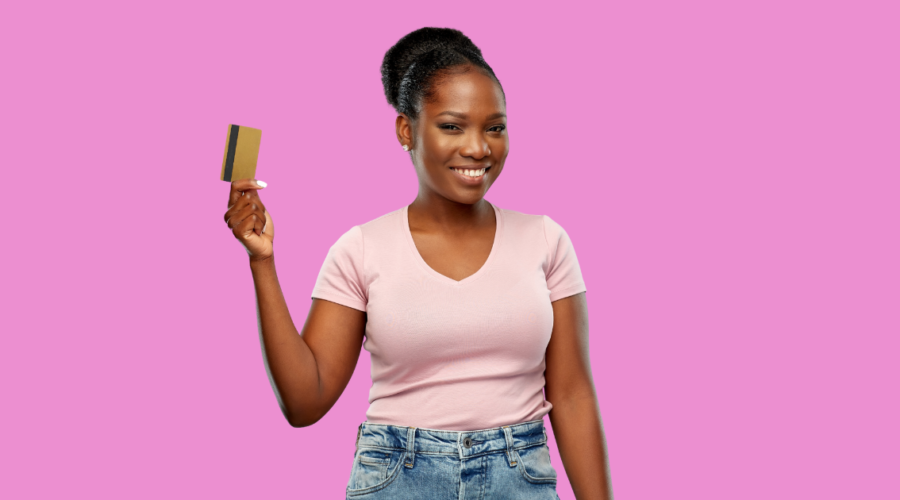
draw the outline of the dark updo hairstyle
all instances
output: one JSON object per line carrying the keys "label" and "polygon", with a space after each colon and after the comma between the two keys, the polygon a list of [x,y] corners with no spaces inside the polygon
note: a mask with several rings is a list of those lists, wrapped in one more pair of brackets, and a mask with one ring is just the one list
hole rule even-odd
{"label": "dark updo hairstyle", "polygon": [[434,97],[435,89],[441,81],[452,73],[454,68],[470,65],[480,69],[496,81],[502,92],[502,86],[491,68],[484,59],[479,48],[458,29],[425,27],[407,34],[386,52],[381,67],[382,82],[388,103],[398,112],[413,118],[417,116],[423,102],[429,102]]}

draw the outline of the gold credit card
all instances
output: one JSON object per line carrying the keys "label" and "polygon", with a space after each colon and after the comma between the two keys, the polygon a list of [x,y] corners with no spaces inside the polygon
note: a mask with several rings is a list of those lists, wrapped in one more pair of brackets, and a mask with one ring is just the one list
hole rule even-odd
{"label": "gold credit card", "polygon": [[220,180],[231,182],[235,180],[255,178],[256,169],[261,138],[261,130],[232,124],[229,126]]}

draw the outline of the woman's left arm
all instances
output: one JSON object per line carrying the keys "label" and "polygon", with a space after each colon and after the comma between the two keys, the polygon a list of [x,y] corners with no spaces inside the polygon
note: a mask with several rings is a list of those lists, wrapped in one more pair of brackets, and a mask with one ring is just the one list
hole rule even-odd
{"label": "woman's left arm", "polygon": [[554,406],[549,413],[550,420],[563,463],[577,500],[613,500],[605,439],[591,369],[589,351],[588,314],[585,292],[552,302],[554,322],[551,339],[546,351],[545,398]]}

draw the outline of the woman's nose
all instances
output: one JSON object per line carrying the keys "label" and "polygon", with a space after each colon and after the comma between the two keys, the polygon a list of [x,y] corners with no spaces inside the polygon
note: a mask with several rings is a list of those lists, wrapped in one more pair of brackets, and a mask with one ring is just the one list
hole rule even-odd
{"label": "woman's nose", "polygon": [[462,156],[471,157],[474,159],[480,159],[490,155],[490,149],[486,141],[481,135],[473,134],[467,138],[465,145],[460,152]]}

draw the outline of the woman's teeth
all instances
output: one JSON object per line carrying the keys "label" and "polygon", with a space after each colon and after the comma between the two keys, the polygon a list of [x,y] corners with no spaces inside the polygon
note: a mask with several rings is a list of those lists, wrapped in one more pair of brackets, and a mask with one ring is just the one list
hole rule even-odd
{"label": "woman's teeth", "polygon": [[458,172],[471,177],[478,177],[484,174],[486,169],[485,168],[479,169],[463,169],[453,168]]}

